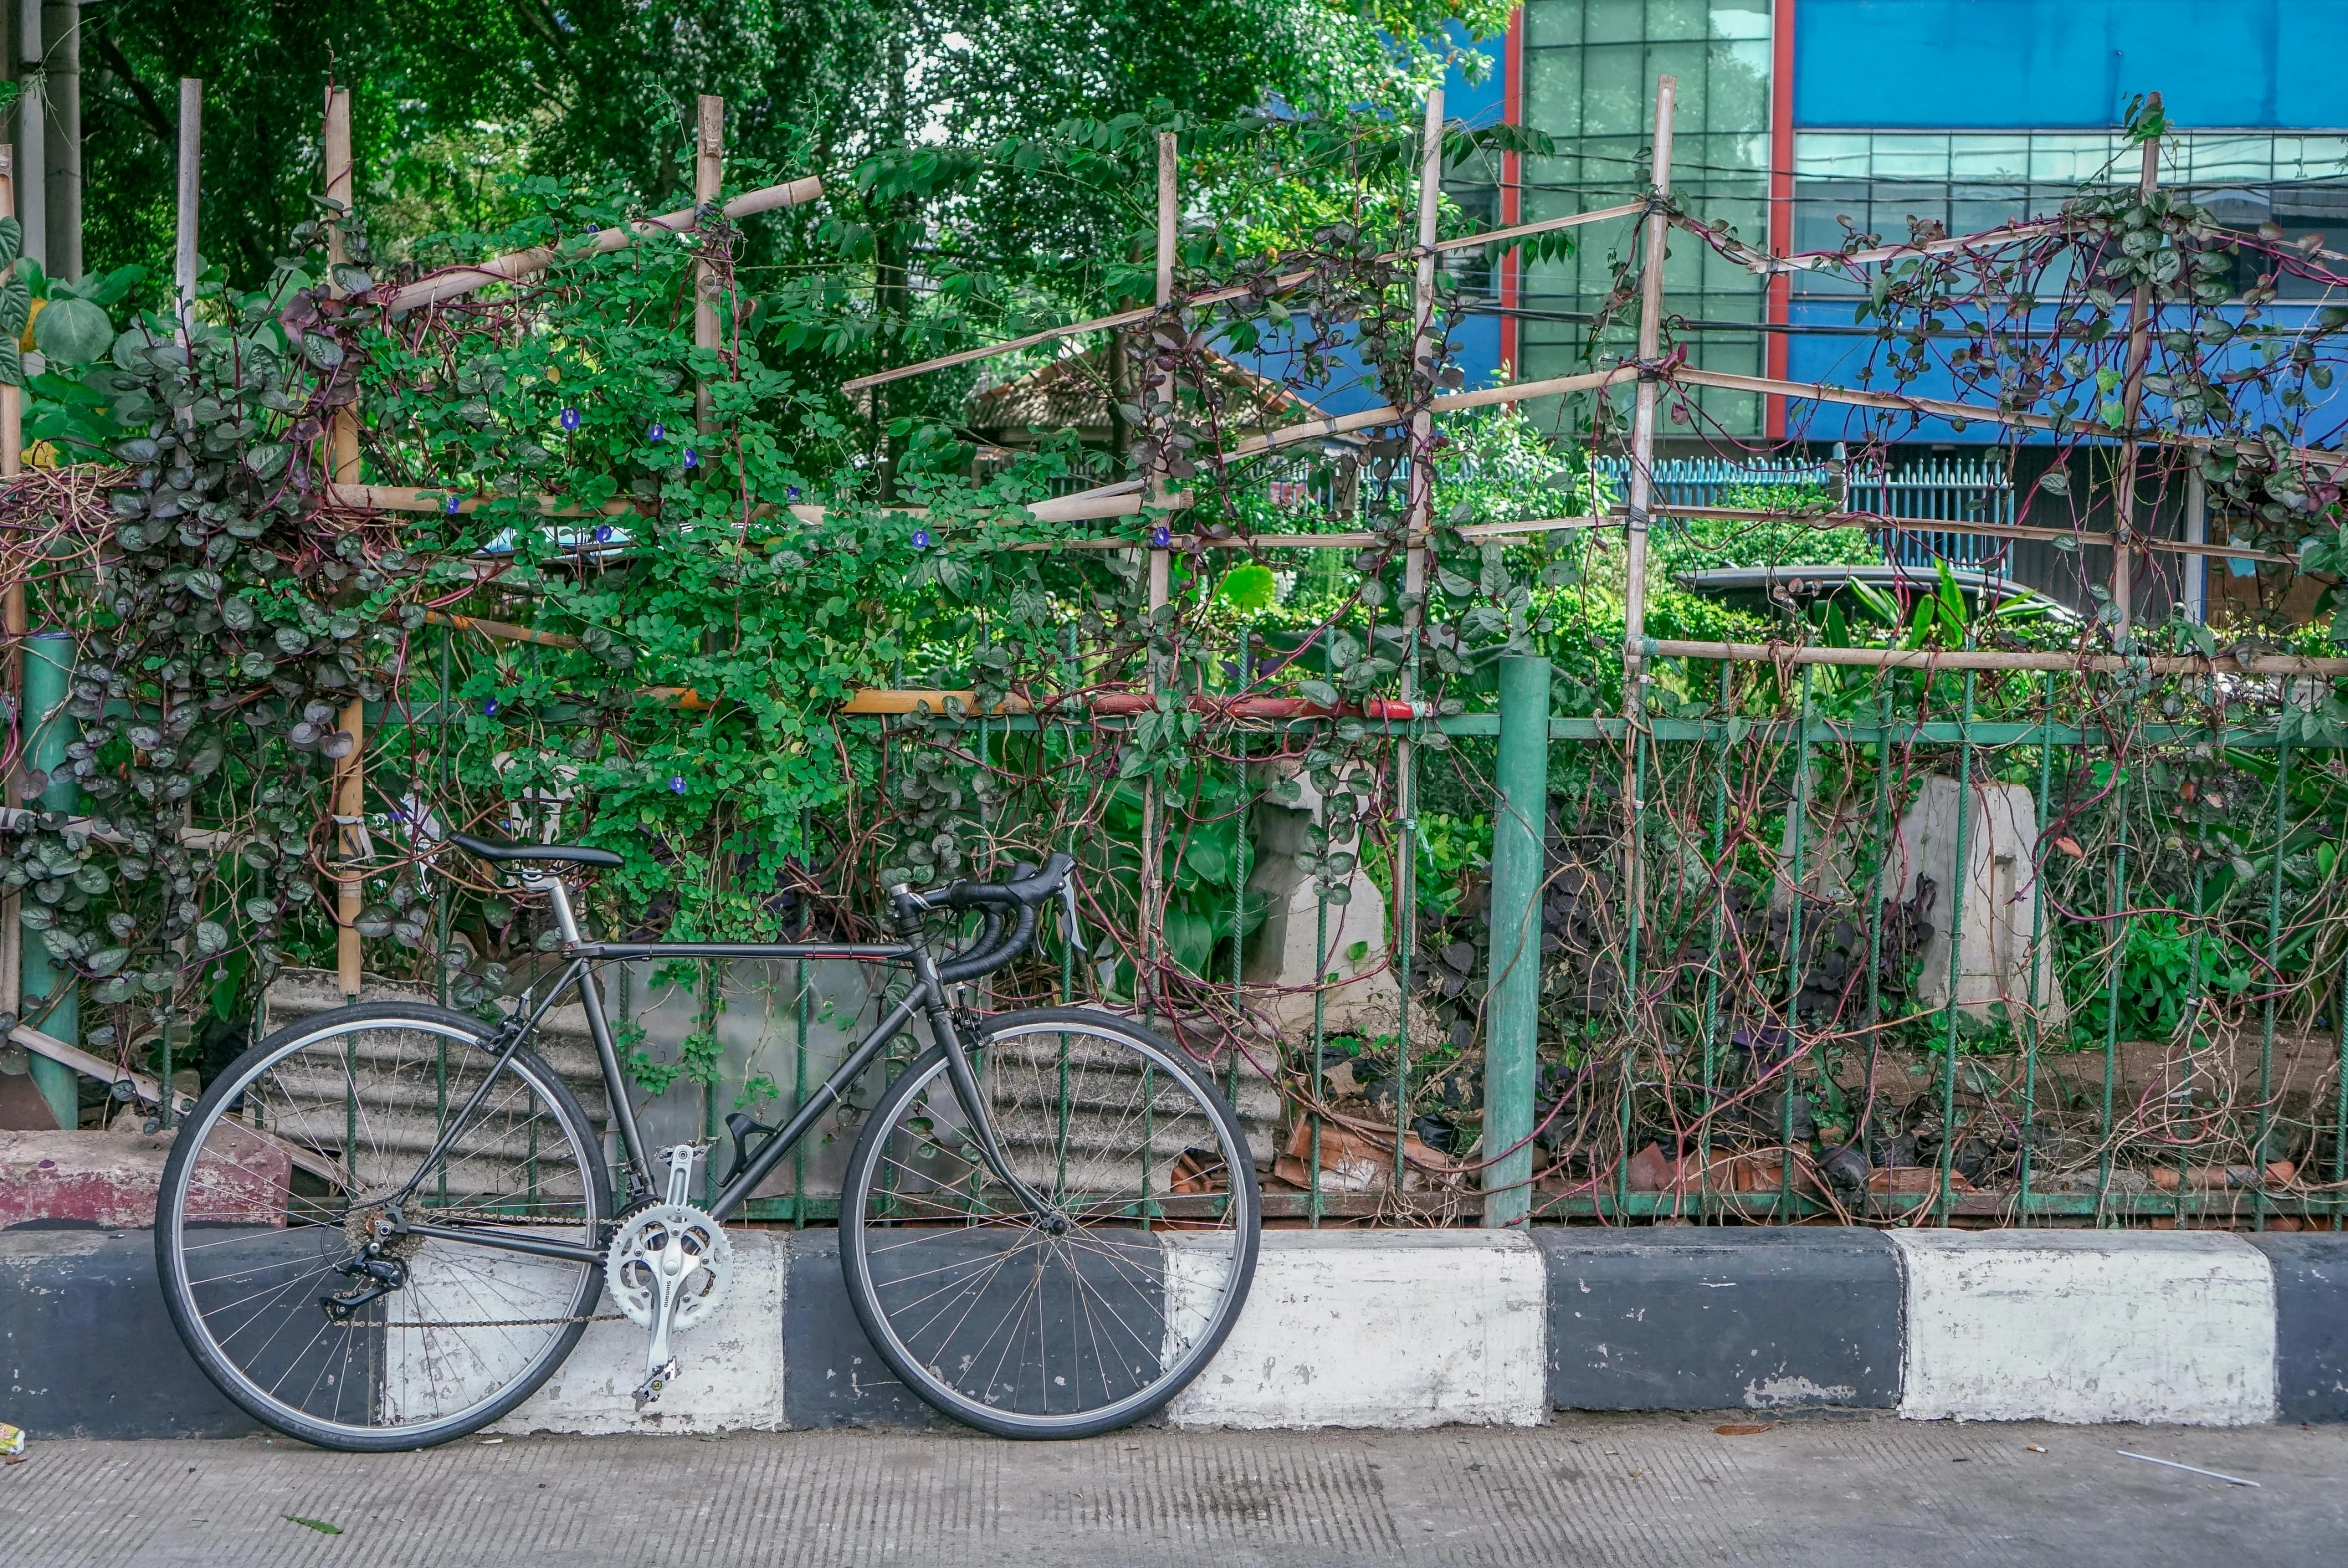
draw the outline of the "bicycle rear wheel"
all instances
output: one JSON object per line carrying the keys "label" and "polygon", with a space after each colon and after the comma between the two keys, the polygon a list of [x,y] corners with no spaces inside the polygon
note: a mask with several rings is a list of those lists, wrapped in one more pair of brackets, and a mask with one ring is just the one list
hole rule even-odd
{"label": "bicycle rear wheel", "polygon": [[971,1043],[989,1121],[1012,1170],[1058,1209],[1056,1222],[1039,1222],[986,1166],[949,1080],[944,1050],[932,1049],[884,1092],[853,1151],[843,1185],[841,1254],[850,1298],[875,1348],[907,1385],[941,1412],[1002,1437],[1081,1437],[1153,1415],[1196,1376],[1230,1332],[1252,1281],[1261,1224],[1261,1200],[1245,1135],[1227,1102],[1183,1052],[1120,1016],[1087,1009],[1046,1009],[991,1019]]}
{"label": "bicycle rear wheel", "polygon": [[441,1443],[499,1419],[529,1395],[576,1345],[603,1282],[600,1267],[457,1240],[383,1233],[394,1207],[405,1222],[478,1229],[496,1237],[595,1247],[611,1210],[598,1133],[570,1089],[540,1056],[518,1050],[446,1154],[426,1164],[437,1142],[496,1064],[479,1022],[426,1004],[387,1003],[342,1008],[280,1028],[218,1078],[182,1123],[163,1177],[154,1238],[166,1305],[192,1356],[228,1397],[276,1431],[331,1449],[380,1452]]}

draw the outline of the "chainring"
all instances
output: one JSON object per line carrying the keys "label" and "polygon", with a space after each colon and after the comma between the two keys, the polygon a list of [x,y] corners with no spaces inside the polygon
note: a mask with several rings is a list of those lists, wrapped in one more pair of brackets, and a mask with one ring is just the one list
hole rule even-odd
{"label": "chainring", "polygon": [[613,1237],[606,1260],[606,1283],[622,1314],[640,1327],[651,1329],[660,1298],[657,1279],[661,1256],[674,1237],[687,1253],[689,1270],[669,1326],[672,1331],[687,1331],[709,1318],[723,1301],[731,1280],[731,1246],[719,1221],[691,1205],[654,1204],[636,1209],[625,1217]]}

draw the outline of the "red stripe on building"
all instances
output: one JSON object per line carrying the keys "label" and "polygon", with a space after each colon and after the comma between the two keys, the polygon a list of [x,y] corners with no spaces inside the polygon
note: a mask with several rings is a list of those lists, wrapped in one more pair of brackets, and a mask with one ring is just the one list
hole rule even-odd
{"label": "red stripe on building", "polygon": [[[1770,160],[1767,245],[1772,254],[1785,255],[1792,249],[1794,128],[1793,117],[1796,0],[1773,0],[1772,41]],[[1765,321],[1781,327],[1789,321],[1790,276],[1781,272],[1769,276],[1766,292]],[[1787,374],[1787,335],[1781,331],[1764,332],[1766,375],[1783,380]],[[1786,399],[1772,394],[1765,399],[1768,437],[1781,440],[1786,434]]]}
{"label": "red stripe on building", "polygon": [[[1502,259],[1499,288],[1502,311],[1500,323],[1500,362],[1512,379],[1520,379],[1520,321],[1515,313],[1521,302],[1521,252],[1511,248]],[[1500,61],[1504,123],[1513,126],[1522,124],[1523,11],[1520,7],[1511,12]],[[1521,215],[1521,157],[1510,150],[1502,156],[1499,223],[1503,228],[1524,221]]]}

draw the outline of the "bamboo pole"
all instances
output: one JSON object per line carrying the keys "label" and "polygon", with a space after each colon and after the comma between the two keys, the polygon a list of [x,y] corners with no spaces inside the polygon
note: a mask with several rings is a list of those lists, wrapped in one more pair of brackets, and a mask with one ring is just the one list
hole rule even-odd
{"label": "bamboo pole", "polygon": [[2071,220],[2057,219],[2007,223],[1985,230],[1923,242],[1907,242],[1853,251],[1810,252],[1778,257],[1690,217],[1674,217],[1673,223],[1706,239],[1729,260],[1757,274],[1823,271],[1982,249],[2070,230],[2077,226]]}
{"label": "bamboo pole", "polygon": [[[1156,307],[1141,307],[1052,328],[862,376],[841,384],[845,394],[909,377],[998,356],[1063,338],[1141,324],[1155,314]],[[1645,210],[1640,202],[1548,219],[1427,244],[1423,248],[1442,254],[1521,239],[1532,235],[1634,216]],[[1201,307],[1245,297],[1255,292],[1254,284],[1224,286],[1184,297],[1185,305]],[[1274,292],[1295,286],[1314,276],[1314,269],[1300,269],[1275,276],[1266,287]],[[1379,264],[1418,257],[1420,250],[1384,252],[1371,260]]]}
{"label": "bamboo pole", "polygon": [[1869,648],[1843,648],[1657,639],[1646,639],[1643,650],[1648,656],[1791,665],[1823,665],[1894,669],[2095,672],[2148,672],[2155,675],[2233,673],[2253,675],[2331,677],[2348,676],[2348,659],[2274,655],[2165,656],[2153,657],[2077,653],[1962,650],[1946,651]]}
{"label": "bamboo pole", "polygon": [[[502,499],[459,495],[445,488],[362,484],[330,484],[326,496],[328,506],[347,511],[474,514]],[[1119,496],[1100,492],[1040,500],[1015,509],[1036,522],[1075,521],[1139,515],[1146,505],[1137,488]],[[638,512],[633,502],[617,500],[590,507],[576,506],[549,494],[517,498],[543,516],[555,518],[626,517]],[[811,525],[823,521],[830,509],[815,504],[793,504],[780,508],[764,503],[752,511],[755,518],[785,512]],[[1163,506],[1179,511],[1193,504],[1193,493],[1179,490],[1165,497]],[[928,516],[928,508],[896,506],[877,509],[892,515],[915,517]],[[1133,549],[1131,538],[1117,541],[1119,548]]]}
{"label": "bamboo pole", "polygon": [[177,225],[175,267],[176,310],[183,338],[191,338],[198,269],[197,246],[201,188],[200,170],[202,81],[183,78],[179,83],[177,197]]}
{"label": "bamboo pole", "polygon": [[[1425,405],[1411,415],[1403,590],[1401,608],[1404,653],[1399,674],[1399,696],[1415,712],[1434,501],[1434,436],[1431,400],[1439,389],[1433,379],[1437,356],[1433,319],[1436,300],[1437,233],[1446,106],[1444,89],[1438,85],[1429,90],[1422,123],[1416,237],[1419,254],[1413,280],[1413,375],[1426,377]],[[1398,840],[1392,873],[1389,949],[1395,956],[1398,997],[1396,1062],[1398,1106],[1409,1104],[1412,991],[1411,961],[1415,936],[1415,745],[1406,735],[1397,742],[1394,773]],[[1396,1191],[1402,1183],[1408,1116],[1397,1110],[1392,1170]],[[1316,953],[1316,978],[1328,972],[1330,953]]]}
{"label": "bamboo pole", "polygon": [[[4,783],[4,805],[11,810],[23,806],[24,795],[23,766],[32,730],[24,715],[24,641],[29,630],[27,582],[32,562],[12,552],[0,561],[6,575],[0,614],[6,637],[6,685],[10,698],[12,757]],[[0,899],[0,1010],[16,1016],[22,1012],[22,941],[20,896],[13,892]],[[0,482],[14,480],[22,471],[22,387],[17,385],[0,386]],[[14,146],[0,146],[0,217],[15,216]]]}
{"label": "bamboo pole", "polygon": [[[1642,373],[1636,394],[1629,489],[1625,601],[1625,703],[1633,716],[1643,711],[1639,649],[1643,643],[1649,507],[1652,499],[1654,430],[1660,382]],[[1646,217],[1637,356],[1642,365],[1659,357],[1668,220],[1659,204]],[[1664,74],[1657,83],[1653,137],[1652,182],[1657,203],[1669,197],[1676,79]]]}
{"label": "bamboo pole", "polygon": [[48,117],[45,102],[45,32],[42,0],[17,0],[16,76],[23,90],[17,106],[17,150],[22,156],[15,174],[16,212],[23,226],[22,253],[47,268],[46,138]]}
{"label": "bamboo pole", "polygon": [[[1144,776],[1140,857],[1138,954],[1135,1001],[1146,1007],[1147,985],[1154,975],[1163,904],[1160,787],[1155,778]],[[1157,137],[1155,310],[1161,311],[1172,302],[1178,227],[1178,181],[1177,140],[1174,133],[1163,132]],[[1163,420],[1167,439],[1161,442],[1148,481],[1146,500],[1150,515],[1162,517],[1170,489],[1167,472],[1176,420],[1178,390],[1172,368],[1160,373],[1154,387],[1155,413]],[[1147,602],[1150,630],[1154,635],[1169,598],[1170,550],[1156,546],[1147,553]],[[1174,662],[1153,650],[1148,657],[1149,684],[1154,697],[1167,691],[1174,672]]]}
{"label": "bamboo pole", "polygon": [[[336,854],[341,863],[337,883],[337,982],[346,1001],[355,1001],[362,991],[362,947],[356,923],[363,905],[363,880],[359,866],[365,855],[364,806],[364,703],[355,697],[342,711],[338,725],[350,738],[350,750],[335,762],[333,778]],[[350,259],[342,227],[353,211],[354,189],[348,89],[329,87],[326,97],[322,160],[326,198],[336,206],[326,230],[329,263],[346,263]],[[336,410],[329,427],[330,464],[335,486],[356,486],[360,478],[356,408],[346,403]]]}
{"label": "bamboo pole", "polygon": [[[2122,448],[2115,490],[2110,592],[2117,611],[2116,633],[2123,642],[2131,635],[2134,619],[2133,550],[2137,498],[2138,444],[2130,440]],[[2132,290],[2120,429],[2134,431],[2141,405],[2149,347],[2153,301],[2149,275]],[[2144,139],[2139,184],[2139,200],[2149,202],[2155,194],[2158,176],[2159,138],[2156,133]],[[2161,110],[2161,94],[2148,93],[2144,113],[2156,124]]]}
{"label": "bamboo pole", "polygon": [[[447,268],[396,290],[388,297],[387,308],[393,312],[404,312],[452,300],[499,282],[517,282],[548,270],[562,260],[619,251],[639,239],[690,230],[696,222],[696,209],[686,209],[597,231],[562,245],[537,247],[502,255],[484,262]],[[801,205],[817,199],[823,192],[822,180],[811,177],[750,191],[725,203],[720,210],[730,221]]]}
{"label": "bamboo pole", "polygon": [[[724,100],[717,95],[699,95],[695,164],[696,214],[704,213],[717,203],[723,182]],[[694,264],[694,346],[715,352],[720,346],[716,295],[720,280],[715,266],[704,253]],[[697,428],[705,435],[711,431],[711,392],[706,382],[696,390]]]}

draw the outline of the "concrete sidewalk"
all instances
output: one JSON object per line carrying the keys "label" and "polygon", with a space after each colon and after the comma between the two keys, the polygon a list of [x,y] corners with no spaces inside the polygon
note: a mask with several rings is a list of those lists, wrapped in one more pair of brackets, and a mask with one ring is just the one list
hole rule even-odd
{"label": "concrete sidewalk", "polygon": [[[1227,1565],[1800,1563],[1805,1568],[1902,1568],[1971,1563],[2283,1568],[2341,1562],[2348,1537],[2348,1427],[2211,1429],[1922,1423],[1882,1415],[1794,1417],[1755,1435],[1719,1435],[1734,1415],[1571,1415],[1535,1429],[1445,1429],[1419,1433],[1131,1431],[1077,1444],[1016,1444],[954,1433],[798,1432],[700,1439],[515,1437],[366,1459],[255,1438],[208,1442],[42,1442],[0,1476],[0,1539],[10,1568],[192,1564],[560,1568],[814,1564]],[[2125,1448],[2261,1481],[2255,1490],[2119,1457]],[[286,1514],[338,1525],[332,1537],[286,1519]]]}

